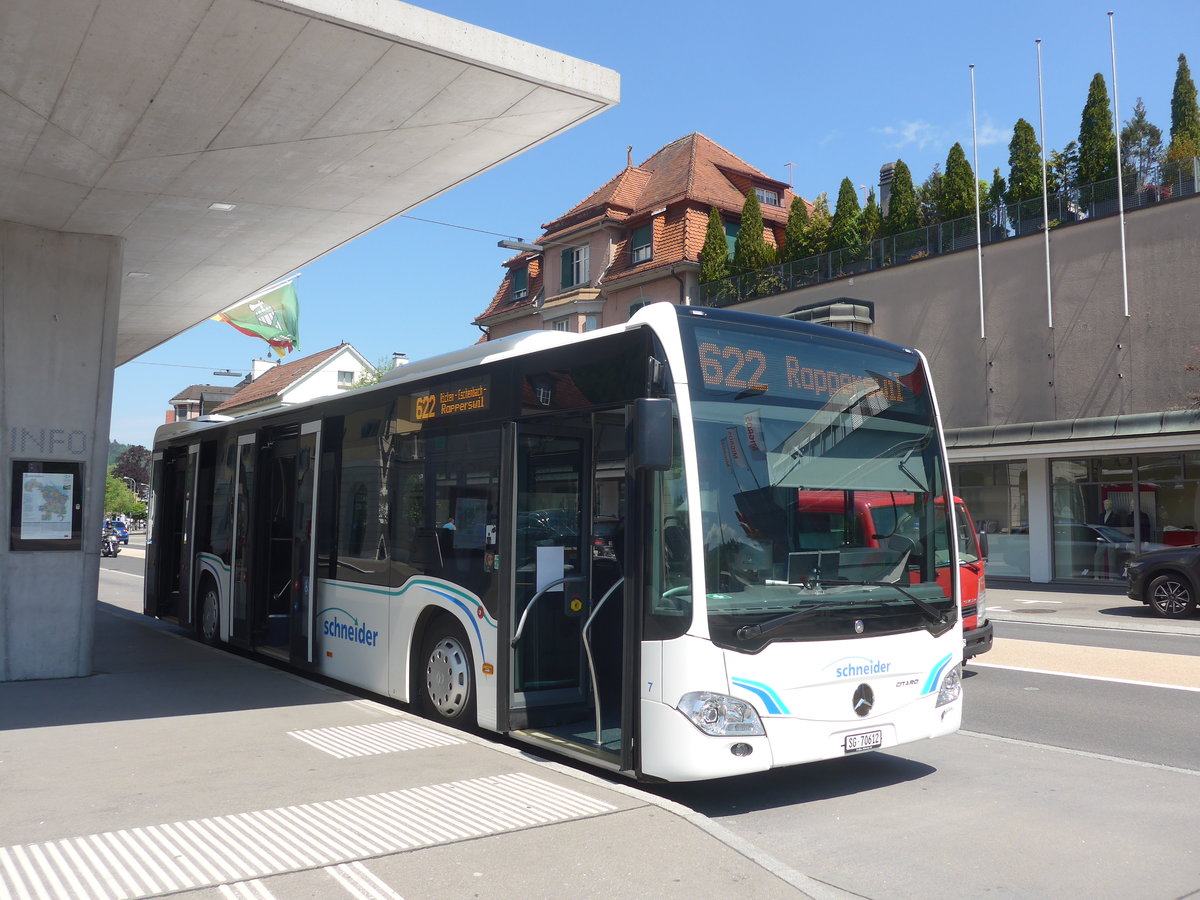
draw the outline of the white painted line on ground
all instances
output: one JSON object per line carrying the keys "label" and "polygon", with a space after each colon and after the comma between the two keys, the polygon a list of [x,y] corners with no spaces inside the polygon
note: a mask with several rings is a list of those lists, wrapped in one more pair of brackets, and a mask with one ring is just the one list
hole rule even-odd
{"label": "white painted line on ground", "polygon": [[[124,900],[223,884],[231,887],[221,893],[232,898],[269,898],[257,879],[313,866],[312,861],[330,865],[462,839],[614,812],[612,804],[524,773],[512,773],[363,796],[24,845],[0,847],[0,897],[91,900]],[[395,900],[395,894],[363,868],[340,872],[371,900]],[[306,835],[302,850],[293,847],[297,833]]]}
{"label": "white painted line on ground", "polygon": [[331,727],[288,732],[289,735],[313,747],[337,758],[346,758],[431,748],[467,743],[462,739],[406,721],[389,721],[360,725]]}

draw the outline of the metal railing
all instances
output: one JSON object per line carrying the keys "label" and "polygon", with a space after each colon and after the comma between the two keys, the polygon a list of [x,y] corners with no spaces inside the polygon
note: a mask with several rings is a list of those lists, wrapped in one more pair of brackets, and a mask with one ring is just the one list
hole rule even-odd
{"label": "metal railing", "polygon": [[[870,241],[861,248],[844,248],[699,285],[699,305],[720,307],[781,293],[833,280],[976,247],[976,223],[973,215]],[[1040,197],[1018,203],[1001,205],[983,213],[981,243],[988,244],[1042,231],[1048,218],[1050,228],[1058,228],[1118,214],[1117,178],[1102,182],[1069,188],[1049,196],[1045,211]],[[1194,196],[1200,193],[1200,157],[1165,164],[1149,179],[1132,173],[1126,175],[1122,186],[1126,211]]]}

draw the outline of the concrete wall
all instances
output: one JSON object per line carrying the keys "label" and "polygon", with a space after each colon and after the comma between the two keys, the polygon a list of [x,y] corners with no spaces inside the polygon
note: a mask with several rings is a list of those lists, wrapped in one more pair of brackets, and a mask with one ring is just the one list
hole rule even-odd
{"label": "concrete wall", "polygon": [[[93,627],[99,568],[98,534],[102,522],[121,272],[120,238],[62,233],[0,221],[0,484],[4,485],[0,513],[0,681],[79,676],[91,673]],[[10,551],[11,460],[71,460],[84,465],[83,550],[74,551]]]}
{"label": "concrete wall", "polygon": [[1053,326],[1048,320],[1044,239],[1040,233],[983,247],[985,338],[980,337],[978,257],[973,249],[845,279],[738,305],[737,309],[779,315],[800,306],[844,296],[875,302],[875,336],[920,348],[930,359],[947,427],[957,427],[1102,416],[1187,408],[1190,393],[1200,393],[1200,375],[1186,371],[1187,363],[1200,363],[1200,339],[1193,329],[1200,291],[1200,263],[1196,235],[1200,233],[1200,198],[1176,201],[1127,213],[1126,228],[1130,316],[1124,316],[1119,220],[1113,217],[1052,230],[1050,244]]}

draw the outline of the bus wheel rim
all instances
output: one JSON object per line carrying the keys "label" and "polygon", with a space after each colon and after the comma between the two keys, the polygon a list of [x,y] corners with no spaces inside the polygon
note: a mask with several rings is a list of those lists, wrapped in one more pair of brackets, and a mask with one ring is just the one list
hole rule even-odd
{"label": "bus wheel rim", "polygon": [[207,640],[215,637],[217,629],[217,623],[219,614],[217,600],[215,591],[210,590],[205,593],[201,614],[201,624],[202,634]]}
{"label": "bus wheel rim", "polygon": [[470,672],[466,650],[458,640],[452,637],[444,637],[434,645],[427,664],[426,686],[428,695],[435,709],[445,718],[452,718],[462,713],[468,701]]}

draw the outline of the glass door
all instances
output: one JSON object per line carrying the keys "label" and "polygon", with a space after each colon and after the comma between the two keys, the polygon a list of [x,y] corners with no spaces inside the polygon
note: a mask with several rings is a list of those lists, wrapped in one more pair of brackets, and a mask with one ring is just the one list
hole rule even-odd
{"label": "glass door", "polygon": [[588,716],[588,686],[580,631],[587,615],[590,553],[584,541],[590,529],[587,518],[590,444],[587,434],[522,427],[517,431],[515,527],[512,574],[513,644],[510,659],[511,685],[510,707],[528,712],[514,719],[536,726]]}

